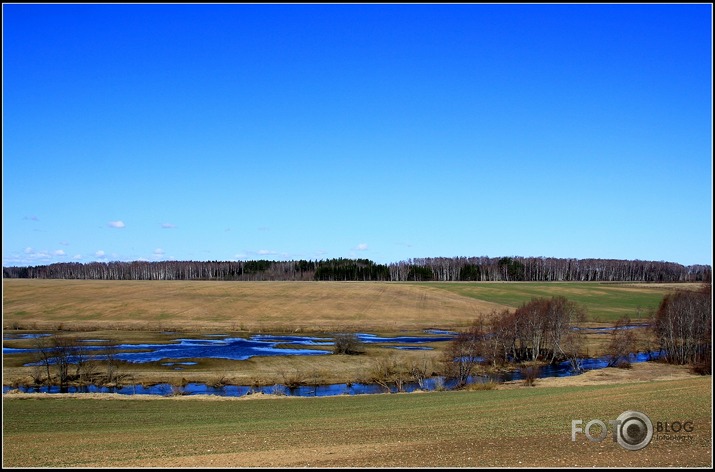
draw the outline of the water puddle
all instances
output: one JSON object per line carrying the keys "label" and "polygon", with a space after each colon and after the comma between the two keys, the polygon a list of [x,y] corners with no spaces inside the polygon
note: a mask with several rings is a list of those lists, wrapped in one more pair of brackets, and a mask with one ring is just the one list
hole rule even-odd
{"label": "water puddle", "polygon": [[[333,337],[300,336],[296,335],[272,335],[262,334],[254,335],[249,338],[229,337],[225,334],[214,334],[199,338],[177,338],[168,343],[125,343],[112,346],[114,359],[134,363],[158,362],[168,359],[174,360],[207,358],[233,360],[246,360],[256,356],[282,356],[293,355],[306,356],[331,354],[335,342]],[[426,350],[433,348],[426,346],[404,346],[404,344],[420,344],[453,340],[453,335],[431,336],[407,336],[385,337],[367,333],[356,333],[357,337],[363,344],[380,345],[397,349]],[[85,354],[90,354],[93,360],[105,360],[109,357],[101,352],[109,348],[105,345],[87,345],[81,347]],[[3,355],[24,354],[39,352],[34,348],[19,348],[3,347]],[[4,340],[29,339],[44,336],[51,336],[49,333],[11,337],[5,336]],[[103,342],[96,339],[80,339],[79,342]],[[29,362],[26,366],[38,365]],[[70,362],[77,361],[70,356]],[[91,354],[93,350],[98,354]]]}

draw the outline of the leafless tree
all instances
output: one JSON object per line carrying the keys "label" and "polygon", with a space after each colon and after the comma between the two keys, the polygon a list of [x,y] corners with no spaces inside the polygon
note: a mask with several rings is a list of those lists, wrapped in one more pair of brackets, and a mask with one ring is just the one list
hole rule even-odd
{"label": "leafless tree", "polygon": [[389,280],[393,281],[420,280],[455,281],[459,280],[490,281],[526,280],[531,281],[584,281],[711,282],[712,267],[702,264],[686,266],[670,262],[652,261],[600,259],[574,259],[543,257],[455,257],[415,258],[389,264],[377,264],[367,259],[346,259],[283,261],[258,260],[246,261],[157,261],[62,263],[30,267],[3,267],[3,278],[51,278],[117,280]]}
{"label": "leafless tree", "polygon": [[112,343],[106,344],[104,353],[106,357],[106,368],[105,383],[110,384],[118,382],[120,378],[119,370],[120,366],[119,360],[117,357],[119,350],[116,344]]}
{"label": "leafless tree", "polygon": [[370,381],[381,386],[387,391],[389,391],[390,385],[394,385],[398,391],[403,391],[405,382],[409,379],[408,368],[395,356],[389,356],[376,359],[369,377]]}
{"label": "leafless tree", "polygon": [[[51,368],[53,356],[53,347],[51,342],[47,337],[41,336],[34,339],[34,349],[35,365],[44,367],[46,374],[46,379],[48,386],[51,382]],[[38,371],[35,376],[37,381],[41,381],[41,375]]]}
{"label": "leafless tree", "polygon": [[487,341],[490,335],[484,329],[485,327],[480,318],[471,327],[457,335],[455,339],[450,342],[444,354],[443,361],[446,376],[456,380],[458,387],[465,385],[472,374],[476,366],[480,364],[484,359],[484,354],[487,349]]}
{"label": "leafless tree", "polygon": [[608,367],[629,367],[631,363],[630,360],[630,355],[636,351],[637,345],[637,340],[635,334],[630,326],[631,322],[630,318],[626,316],[621,318],[615,323],[614,328],[611,332],[610,339],[607,349]]}
{"label": "leafless tree", "polygon": [[421,389],[424,389],[424,383],[426,378],[432,376],[433,372],[433,364],[432,360],[426,356],[424,356],[420,359],[414,359],[410,362],[410,366],[409,371],[411,375],[412,379],[416,381]]}
{"label": "leafless tree", "polygon": [[654,322],[654,330],[659,340],[664,359],[670,363],[681,364],[704,364],[705,370],[711,370],[712,340],[712,289],[710,283],[699,291],[679,291],[665,296],[656,312]]}
{"label": "leafless tree", "polygon": [[69,372],[69,368],[73,360],[73,356],[76,350],[74,339],[68,336],[58,336],[53,337],[52,349],[53,361],[57,371],[60,390],[63,391],[67,388],[70,377]]}

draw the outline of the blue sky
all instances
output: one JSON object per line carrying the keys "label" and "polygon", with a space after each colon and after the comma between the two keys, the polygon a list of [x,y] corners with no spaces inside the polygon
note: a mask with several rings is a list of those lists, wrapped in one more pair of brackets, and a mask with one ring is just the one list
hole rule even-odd
{"label": "blue sky", "polygon": [[309,259],[358,257],[386,263],[421,257],[518,256],[661,260],[689,264],[712,264],[712,6],[708,4],[374,5],[3,4],[3,265],[35,265],[66,261]]}

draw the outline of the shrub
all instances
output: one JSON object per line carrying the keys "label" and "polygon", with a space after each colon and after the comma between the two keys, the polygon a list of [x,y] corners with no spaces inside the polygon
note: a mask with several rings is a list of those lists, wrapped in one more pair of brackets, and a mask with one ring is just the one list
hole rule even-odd
{"label": "shrub", "polygon": [[335,354],[339,354],[356,355],[363,354],[365,351],[363,344],[359,339],[355,333],[342,333],[335,335],[335,346],[333,352]]}
{"label": "shrub", "polygon": [[520,369],[520,373],[522,374],[525,386],[534,386],[536,378],[538,377],[538,373],[539,371],[538,367],[532,366],[525,366]]}
{"label": "shrub", "polygon": [[695,374],[702,375],[712,375],[712,363],[710,358],[702,360],[702,362],[694,363],[691,367],[691,372]]}
{"label": "shrub", "polygon": [[484,382],[475,382],[467,385],[464,389],[469,391],[473,391],[492,390],[497,389],[498,383],[492,380]]}

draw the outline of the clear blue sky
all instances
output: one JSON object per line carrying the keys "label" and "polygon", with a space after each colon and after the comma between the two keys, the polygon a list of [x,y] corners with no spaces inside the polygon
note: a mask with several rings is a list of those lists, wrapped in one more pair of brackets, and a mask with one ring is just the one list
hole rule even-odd
{"label": "clear blue sky", "polygon": [[36,265],[64,261],[311,259],[358,257],[386,263],[420,257],[487,256],[527,256],[661,260],[686,264],[712,264],[712,6],[708,4],[378,5],[3,4],[3,265]]}

